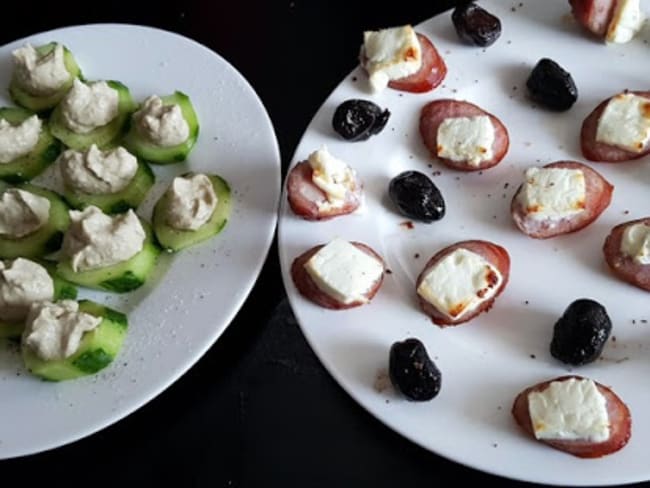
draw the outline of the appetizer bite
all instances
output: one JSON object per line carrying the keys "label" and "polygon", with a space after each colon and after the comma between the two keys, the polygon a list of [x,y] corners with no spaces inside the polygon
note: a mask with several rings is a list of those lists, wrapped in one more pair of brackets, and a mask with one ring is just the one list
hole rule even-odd
{"label": "appetizer bite", "polygon": [[288,201],[293,212],[297,215],[307,220],[323,220],[350,213],[354,211],[360,206],[362,199],[362,184],[355,171],[345,162],[332,156],[324,145],[322,148],[311,153],[307,161],[300,162],[293,167],[287,177],[287,191]]}
{"label": "appetizer bite", "polygon": [[574,16],[579,23],[592,33],[609,43],[625,43],[631,40],[641,28],[645,17],[640,11],[640,0],[569,0]]}
{"label": "appetizer bite", "polygon": [[20,257],[33,258],[46,256],[58,250],[62,244],[63,235],[69,224],[68,207],[61,197],[51,190],[25,183],[5,190],[0,196],[0,258],[7,259]]}
{"label": "appetizer bite", "polygon": [[570,161],[560,161],[540,167],[533,167],[526,170],[524,182],[514,195],[511,205],[511,213],[516,226],[525,234],[533,238],[544,239],[580,230],[594,221],[610,204],[614,187],[597,172],[582,163]]}
{"label": "appetizer bite", "polygon": [[452,14],[452,21],[455,29],[460,39],[468,44],[484,47],[492,45],[501,36],[501,23],[498,18],[473,2],[463,2],[456,6]]}
{"label": "appetizer bite", "polygon": [[33,374],[49,381],[57,381],[68,380],[96,373],[109,365],[119,353],[127,332],[128,322],[125,314],[88,300],[77,302],[73,300],[62,300],[57,302],[44,301],[33,304],[27,317],[21,344],[22,356],[27,369]]}
{"label": "appetizer bite", "polygon": [[428,401],[437,396],[441,388],[442,378],[441,372],[429,356],[423,343],[415,338],[409,338],[403,341],[396,342],[390,347],[389,362],[389,377],[394,387],[410,400],[415,401]]}
{"label": "appetizer bite", "polygon": [[367,140],[371,136],[380,133],[384,128],[391,114],[388,109],[383,110],[377,105],[371,101],[356,99],[350,99],[342,103],[337,107],[333,116],[332,124],[333,128],[343,139],[354,142]]}
{"label": "appetizer bite", "polygon": [[553,60],[546,58],[542,58],[536,65],[532,71],[527,81],[526,85],[530,96],[533,100],[550,109],[558,111],[565,111],[571,108],[576,101],[578,96],[578,91],[572,76]]}
{"label": "appetizer bite", "polygon": [[231,210],[231,195],[230,188],[226,181],[217,175],[209,175],[198,173],[189,173],[174,178],[167,190],[155,205],[152,220],[154,232],[158,241],[164,249],[170,252],[175,252],[208,239],[218,234],[226,226]]}
{"label": "appetizer bite", "polygon": [[0,338],[10,337],[15,338],[21,335],[31,305],[38,302],[68,299],[75,299],[77,295],[77,290],[72,284],[61,278],[55,273],[52,265],[37,262],[22,258],[11,260],[0,261]]}
{"label": "appetizer bite", "polygon": [[392,179],[389,184],[389,197],[401,214],[412,219],[429,223],[444,218],[446,206],[441,192],[429,177],[423,173],[415,171],[407,171],[401,173]]}
{"label": "appetizer bite", "polygon": [[135,108],[135,104],[127,87],[118,81],[107,81],[85,82],[75,79],[71,88],[53,111],[50,120],[50,127],[53,135],[68,147],[79,150],[87,149],[93,144],[102,149],[110,147],[122,136],[130,115]]}
{"label": "appetizer bite", "polygon": [[576,366],[587,364],[593,362],[600,356],[612,330],[612,324],[605,307],[593,300],[587,299],[580,299],[571,303],[557,322],[554,327],[553,337],[550,346],[551,355],[564,363]]}
{"label": "appetizer bite", "polygon": [[498,164],[504,158],[509,146],[509,136],[506,128],[498,118],[475,105],[468,102],[449,99],[439,99],[425,105],[420,115],[419,130],[424,143],[433,157],[439,159],[446,165],[454,169],[465,171],[475,171],[488,169]]}
{"label": "appetizer bite", "polygon": [[491,308],[497,296],[504,290],[509,278],[510,260],[508,252],[502,247],[487,241],[471,240],[456,243],[443,249],[434,255],[427,263],[417,279],[416,290],[420,306],[436,325],[443,327],[457,325],[468,321]]}
{"label": "appetizer bite", "polygon": [[612,271],[618,278],[644,290],[650,291],[650,217],[640,219],[627,222],[615,226],[606,238],[603,249],[605,260]]}
{"label": "appetizer bite", "polygon": [[35,48],[29,44],[13,51],[14,72],[9,87],[9,92],[13,100],[19,105],[32,111],[39,112],[48,110],[57,105],[73,85],[73,81],[81,76],[81,71],[72,53],[62,44],[53,42]]}
{"label": "appetizer bite", "polygon": [[372,92],[378,92],[388,87],[398,90],[417,93],[427,92],[432,90],[440,84],[446,76],[447,70],[445,63],[429,39],[422,34],[416,33],[411,25],[406,25],[375,31],[364,31],[364,41],[360,54],[360,62],[362,67],[368,75]]}
{"label": "appetizer bite", "polygon": [[78,151],[73,149],[67,150],[60,155],[57,162],[64,186],[64,197],[73,208],[81,209],[93,205],[110,214],[125,212],[130,208],[137,208],[153,185],[155,180],[154,174],[146,163],[138,159],[121,146],[114,149],[102,151],[93,143],[87,150]]}
{"label": "appetizer bite", "polygon": [[291,268],[291,277],[297,289],[301,295],[320,306],[331,309],[348,309],[369,303],[379,289],[383,281],[385,267],[383,260],[373,249],[366,245],[358,242],[350,242],[337,238],[324,245],[317,245],[296,258],[293,262]]}
{"label": "appetizer bite", "polygon": [[47,122],[28,110],[19,108],[5,107],[0,109],[0,179],[12,183],[19,183],[30,180],[44,171],[57,157],[60,151],[60,144],[51,134]]}
{"label": "appetizer bite", "polygon": [[147,161],[159,164],[166,164],[184,161],[192,150],[198,138],[199,130],[199,120],[189,97],[179,90],[170,95],[161,97],[155,95],[148,97],[133,115],[131,121],[131,127],[124,140],[125,147],[134,154]]}
{"label": "appetizer bite", "polygon": [[124,213],[111,216],[104,213],[96,206],[88,206],[82,211],[70,210],[70,225],[63,239],[62,255],[57,267],[58,274],[65,279],[82,286],[119,293],[131,291],[143,285],[151,274],[160,251],[154,240],[149,225],[139,219],[131,209]]}
{"label": "appetizer bite", "polygon": [[600,103],[586,118],[583,123],[580,136],[582,153],[584,157],[592,161],[615,162],[629,161],[643,157],[650,152],[650,91],[642,91],[630,92],[626,91],[618,94]]}
{"label": "appetizer bite", "polygon": [[631,435],[631,416],[627,405],[609,388],[592,380],[578,376],[565,376],[537,384],[526,389],[517,395],[512,408],[512,413],[517,423],[529,436],[554,448],[582,458],[597,458],[616,452],[626,445]]}

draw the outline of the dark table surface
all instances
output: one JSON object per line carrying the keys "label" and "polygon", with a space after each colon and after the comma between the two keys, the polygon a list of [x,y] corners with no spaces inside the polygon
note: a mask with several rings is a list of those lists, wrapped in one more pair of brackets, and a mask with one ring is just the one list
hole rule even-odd
{"label": "dark table surface", "polygon": [[[329,376],[306,343],[288,305],[282,285],[275,241],[255,288],[226,332],[198,363],[170,388],[128,417],[91,436],[58,449],[0,463],[4,481],[19,479],[23,482],[91,486],[151,486],[162,483],[179,486],[432,486],[463,482],[509,486],[527,485],[470,469],[423,450],[384,426],[359,406]],[[422,21],[453,6],[454,0],[404,3],[320,1],[288,1],[210,2],[205,1],[140,4],[136,2],[51,2],[49,7],[12,1],[11,15],[3,17],[0,44],[37,32],[63,26],[99,22],[118,22],[148,25],[180,33],[210,47],[224,57],[248,79],[264,103],[274,124],[281,150],[284,174],[300,137],[324,99],[356,64],[362,30]]]}

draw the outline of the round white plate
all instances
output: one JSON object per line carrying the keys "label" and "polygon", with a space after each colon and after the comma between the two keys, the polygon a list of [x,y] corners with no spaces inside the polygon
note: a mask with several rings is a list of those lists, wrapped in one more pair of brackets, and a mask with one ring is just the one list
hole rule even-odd
{"label": "round white plate", "polygon": [[[0,459],[37,452],[70,442],[113,423],[149,401],[176,380],[202,356],[228,326],[251,290],[270,248],[277,218],[277,206],[280,190],[280,157],[273,127],[262,103],[246,80],[226,61],[208,48],[179,35],[151,28],[129,25],[104,24],[69,27],[31,36],[0,48],[0,87],[7,87],[12,69],[11,51],[27,42],[38,45],[57,40],[71,48],[87,79],[116,79],[128,86],[138,102],[152,94],[168,94],[179,89],[190,96],[200,119],[200,136],[186,163],[167,166],[153,166],[158,181],[139,213],[150,218],[152,204],[165,189],[173,175],[190,170],[218,173],[228,181],[233,191],[233,213],[224,231],[211,240],[172,256],[162,256],[153,280],[142,288],[123,296],[83,291],[79,296],[96,299],[128,314],[130,327],[123,349],[112,365],[98,375],[61,383],[43,382],[29,375],[23,368],[19,354],[3,346],[0,350],[0,397],[2,401],[2,421],[0,425]],[[11,104],[9,98],[0,98],[1,105]]]}
{"label": "round white plate", "polygon": [[[325,143],[332,154],[354,166],[365,183],[365,209],[354,214],[319,223],[304,221],[292,214],[283,195],[278,236],[282,269],[290,301],[306,337],[326,368],[351,396],[386,425],[433,452],[478,469],[516,479],[564,485],[603,485],[650,479],[650,427],[648,375],[650,371],[650,294],[616,280],[607,270],[600,248],[614,224],[649,215],[648,196],[650,172],[649,159],[621,164],[592,164],[616,186],[612,204],[595,223],[578,233],[547,240],[533,240],[516,230],[508,210],[525,168],[564,159],[581,160],[579,133],[582,120],[600,101],[623,89],[647,89],[648,30],[627,45],[607,46],[586,34],[572,19],[567,1],[485,1],[480,3],[502,20],[503,32],[497,43],[486,49],[460,44],[448,12],[420,24],[416,29],[430,37],[447,63],[448,74],[443,86],[428,94],[409,94],[388,89],[374,96],[368,92],[366,75],[357,67],[332,93],[315,116],[296,151],[293,165]],[[516,425],[510,412],[514,396],[529,385],[566,374],[569,370],[611,386],[632,409],[633,436],[623,451],[597,460],[582,460],[529,439]],[[511,281],[490,312],[458,327],[439,329],[418,309],[414,281],[428,259],[441,248],[464,239],[486,239],[507,247],[512,259]],[[288,272],[293,259],[309,248],[338,236],[367,243],[384,257],[391,272],[371,304],[344,312],[319,308],[298,294]],[[450,170],[429,156],[418,133],[419,110],[428,102],[439,97],[469,100],[500,117],[510,131],[510,151],[499,166],[481,173],[467,174]],[[553,359],[548,351],[554,324],[571,301],[588,296],[605,304],[615,327],[600,361],[574,370]],[[411,336],[422,339],[444,378],[440,394],[428,403],[409,402],[375,380],[387,367],[390,344]],[[389,179],[410,168],[430,174],[447,201],[447,215],[439,222],[407,228],[387,198]],[[550,57],[571,72],[579,89],[579,100],[569,112],[555,113],[536,107],[526,95],[525,82],[532,68],[541,57]],[[358,144],[344,141],[331,128],[332,113],[339,104],[349,98],[368,98],[393,112],[387,126],[380,134]]]}

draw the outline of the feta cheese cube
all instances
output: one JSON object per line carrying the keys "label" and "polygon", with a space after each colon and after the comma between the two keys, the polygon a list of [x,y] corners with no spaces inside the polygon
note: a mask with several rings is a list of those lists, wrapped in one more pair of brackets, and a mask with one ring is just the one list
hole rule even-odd
{"label": "feta cheese cube", "polygon": [[478,254],[463,248],[458,248],[443,258],[427,272],[417,289],[417,293],[451,319],[455,320],[474,309],[483,302],[492,298],[498,289],[503,279],[501,273],[484,258]]}
{"label": "feta cheese cube", "polygon": [[606,106],[598,122],[596,137],[596,141],[619,147],[625,150],[638,153],[644,151],[650,139],[650,99],[629,93],[622,93],[613,97]]}
{"label": "feta cheese cube", "polygon": [[650,264],[650,226],[640,223],[639,223],[626,227],[624,231],[621,242],[621,252],[626,255],[632,258],[638,263],[644,265]]}
{"label": "feta cheese cube", "polygon": [[602,442],[608,440],[610,433],[610,426],[606,400],[592,380],[571,378],[567,380],[551,382],[547,388],[542,391],[532,392],[528,394],[528,401],[531,421],[536,439],[583,440],[594,442]]}
{"label": "feta cheese cube", "polygon": [[488,116],[483,115],[471,117],[451,117],[444,120],[437,129],[437,155],[442,158],[458,161],[466,161],[473,166],[478,166],[481,162],[491,160],[494,156],[492,147],[495,139],[495,132],[493,124]]}
{"label": "feta cheese cube", "polygon": [[319,203],[319,210],[325,210],[331,208],[339,208],[345,204],[345,200],[348,193],[354,191],[356,186],[356,172],[343,161],[332,156],[324,145],[322,148],[310,154],[308,161],[312,170],[312,180],[314,184],[326,194],[327,202]]}
{"label": "feta cheese cube", "polygon": [[368,302],[366,295],[382,276],[384,269],[382,262],[362,251],[348,241],[337,238],[328,243],[310,258],[305,264],[305,269],[320,290],[342,303],[347,304],[355,302]]}
{"label": "feta cheese cube", "polygon": [[614,43],[625,43],[631,40],[641,28],[644,21],[644,16],[640,9],[639,0],[617,0],[615,10],[606,32],[606,41]]}
{"label": "feta cheese cube", "polygon": [[521,203],[530,217],[541,220],[546,219],[558,220],[570,217],[584,211],[586,203],[586,186],[584,174],[581,170],[562,168],[540,168],[534,167],[525,171],[525,182],[519,197]]}
{"label": "feta cheese cube", "polygon": [[420,69],[422,62],[422,55],[420,43],[414,30],[410,25],[391,28],[375,31],[364,31],[364,42],[361,55],[362,64],[369,76],[370,86],[374,92],[380,91],[388,85],[389,81],[402,78],[415,73]]}

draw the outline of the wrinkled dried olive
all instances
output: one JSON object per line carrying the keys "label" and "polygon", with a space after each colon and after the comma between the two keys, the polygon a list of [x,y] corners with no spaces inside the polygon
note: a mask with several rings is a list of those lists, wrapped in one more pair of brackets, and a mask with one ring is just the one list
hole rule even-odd
{"label": "wrinkled dried olive", "polygon": [[457,6],[452,13],[452,21],[457,33],[460,38],[467,43],[483,47],[489,46],[495,42],[499,37],[501,33],[501,24],[498,18],[473,2],[467,2]]}
{"label": "wrinkled dried olive", "polygon": [[382,109],[374,103],[366,100],[354,99],[350,99],[339,105],[335,111],[332,122],[333,129],[345,139],[351,141],[362,141],[367,139],[372,135],[378,134],[385,126],[390,116],[390,111]]}
{"label": "wrinkled dried olive", "polygon": [[397,207],[402,214],[412,219],[428,222],[439,220],[445,215],[445,203],[441,193],[434,183],[424,174],[416,171],[415,171],[407,171],[398,175],[391,180],[389,184],[389,195],[392,201]]}
{"label": "wrinkled dried olive", "polygon": [[599,357],[610,334],[612,325],[605,308],[597,302],[589,299],[579,299],[570,304],[562,316],[556,323],[554,327],[554,332],[550,348],[551,355],[562,362],[576,366],[592,362]]}
{"label": "wrinkled dried olive", "polygon": [[432,399],[439,393],[441,386],[441,373],[429,356],[422,342],[414,338],[410,338],[400,342],[396,342],[391,346],[389,358],[389,374],[391,381],[395,387],[411,400],[424,401]]}
{"label": "wrinkled dried olive", "polygon": [[551,109],[559,111],[568,110],[576,102],[578,95],[577,88],[570,74],[552,60],[547,58],[543,58],[537,64],[532,71],[526,83],[531,98],[541,104]]}

